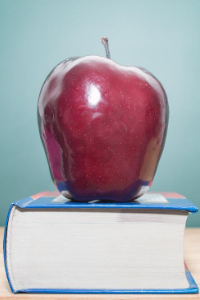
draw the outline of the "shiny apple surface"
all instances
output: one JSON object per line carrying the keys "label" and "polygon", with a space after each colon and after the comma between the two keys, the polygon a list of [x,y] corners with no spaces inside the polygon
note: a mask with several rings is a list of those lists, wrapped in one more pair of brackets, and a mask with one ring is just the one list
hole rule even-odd
{"label": "shiny apple surface", "polygon": [[41,137],[46,153],[53,181],[60,192],[78,201],[86,201],[98,199],[102,199],[120,202],[126,202],[136,198],[146,192],[151,184],[164,146],[168,122],[168,103],[166,94],[160,82],[151,74],[143,69],[135,67],[124,67],[107,58],[95,56],[87,56],[80,58],[74,58],[63,61],[50,73],[43,85],[38,102],[38,118]]}

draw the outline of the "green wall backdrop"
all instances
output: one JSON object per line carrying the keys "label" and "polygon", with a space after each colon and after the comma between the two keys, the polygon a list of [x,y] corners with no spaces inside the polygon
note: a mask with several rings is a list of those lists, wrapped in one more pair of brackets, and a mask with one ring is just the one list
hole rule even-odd
{"label": "green wall backdrop", "polygon": [[[104,56],[104,49],[100,42],[102,36],[109,36],[112,59],[124,65],[132,65],[141,66],[152,72],[163,84],[168,95],[170,110],[170,121],[166,144],[151,191],[175,191],[186,196],[200,207],[200,127],[199,123],[200,107],[200,1],[190,0],[186,1],[166,0],[114,0],[73,1],[63,0],[0,0],[0,150],[0,225],[4,224],[9,205],[13,201],[44,190],[54,190],[54,186],[51,181],[46,159],[39,136],[37,125],[36,110],[37,100],[42,83],[51,69],[62,60],[71,56],[81,56],[93,54]],[[200,214],[189,216],[187,226],[200,226]]]}

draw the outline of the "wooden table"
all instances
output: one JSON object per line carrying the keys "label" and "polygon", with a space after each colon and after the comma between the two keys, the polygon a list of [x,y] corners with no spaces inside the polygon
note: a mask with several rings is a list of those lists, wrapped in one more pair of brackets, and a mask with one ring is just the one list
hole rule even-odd
{"label": "wooden table", "polygon": [[[26,300],[31,299],[35,299],[37,300],[42,299],[61,300],[59,299],[74,300],[92,299],[96,300],[109,299],[113,300],[134,299],[165,299],[165,300],[174,298],[183,300],[186,299],[200,299],[200,294],[194,294],[182,295],[184,294],[176,295],[115,295],[89,295],[85,294],[81,295],[75,295],[65,294],[61,295],[53,294],[50,295],[46,294],[12,294],[11,292],[6,278],[3,261],[3,236],[4,228],[0,226],[0,300],[4,300],[9,299],[9,300],[16,299],[21,299]],[[185,236],[185,260],[195,280],[200,288],[200,229],[186,229]]]}

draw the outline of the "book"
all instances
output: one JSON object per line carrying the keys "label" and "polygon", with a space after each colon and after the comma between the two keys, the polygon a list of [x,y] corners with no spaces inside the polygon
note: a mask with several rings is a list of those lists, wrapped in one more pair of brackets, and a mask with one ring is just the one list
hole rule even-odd
{"label": "book", "polygon": [[57,192],[44,192],[12,203],[7,216],[4,238],[4,259],[7,278],[13,293],[23,292],[30,293],[101,293],[130,294],[141,293],[145,294],[160,293],[172,294],[177,293],[198,293],[198,288],[191,274],[184,263],[183,245],[185,224],[189,214],[197,212],[197,207],[183,196],[175,193],[148,193],[134,201],[127,203],[110,203],[105,201],[95,200],[85,203],[74,202],[64,197]]}

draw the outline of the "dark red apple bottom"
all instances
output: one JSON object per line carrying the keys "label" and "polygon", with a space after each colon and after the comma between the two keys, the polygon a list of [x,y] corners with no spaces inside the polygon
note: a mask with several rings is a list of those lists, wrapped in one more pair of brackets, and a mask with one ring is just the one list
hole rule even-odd
{"label": "dark red apple bottom", "polygon": [[62,62],[54,69],[47,78],[42,88],[38,103],[38,116],[40,132],[47,157],[53,181],[62,194],[71,196],[75,201],[89,201],[99,199],[120,202],[127,202],[137,198],[147,191],[152,182],[164,146],[168,122],[168,104],[165,92],[159,81],[152,75],[146,71],[135,67],[123,67],[108,59],[95,56],[90,56]]}

